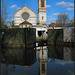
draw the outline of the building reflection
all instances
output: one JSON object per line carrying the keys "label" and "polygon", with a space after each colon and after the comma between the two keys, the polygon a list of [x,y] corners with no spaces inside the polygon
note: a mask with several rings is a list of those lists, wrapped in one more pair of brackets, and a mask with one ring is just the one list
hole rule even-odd
{"label": "building reflection", "polygon": [[[64,60],[69,61],[74,61],[74,56],[75,58],[74,51],[73,49],[75,48],[69,47],[60,47],[52,46],[48,46],[48,48],[46,47],[47,48],[41,47],[40,48],[38,51],[39,67],[39,75],[47,75],[47,62],[50,57],[50,62],[56,62],[55,58],[56,59],[62,60],[66,61]],[[47,54],[48,51],[48,56]],[[60,61],[60,63],[61,63],[61,62]]]}
{"label": "building reflection", "polygon": [[[7,72],[7,75],[10,75],[9,72],[15,72],[16,70],[16,65],[19,65],[23,67],[26,75],[26,71],[28,71],[27,73],[28,75],[29,70],[28,70],[31,65],[35,63],[36,65],[37,63],[38,62],[39,62],[39,66],[38,71],[39,69],[39,75],[47,75],[48,74],[47,69],[47,62],[48,64],[56,62],[54,63],[60,63],[60,64],[65,62],[66,64],[66,61],[64,60],[71,61],[75,61],[74,57],[75,59],[75,52],[74,48],[70,47],[62,47],[52,46],[48,46],[48,48],[43,46],[43,47],[38,48],[37,50],[37,48],[33,49],[35,48],[30,48],[16,49],[2,49],[1,52],[1,60],[2,66],[1,64],[2,68],[1,66],[1,71],[4,71],[2,72],[3,74],[1,75],[6,75]],[[36,63],[37,57],[38,56],[38,61],[37,61]],[[38,54],[37,56],[37,51],[38,53]],[[36,67],[35,64],[34,67]],[[31,67],[30,71],[32,69]],[[67,63],[69,63],[68,61]],[[50,60],[50,63],[49,62]],[[49,69],[48,70],[49,72]],[[33,71],[34,73],[34,70]]]}
{"label": "building reflection", "polygon": [[64,51],[63,60],[74,61],[75,61],[75,51],[73,47],[64,47],[63,50],[64,48],[63,53]]}
{"label": "building reflection", "polygon": [[42,46],[38,53],[39,63],[39,75],[47,75],[47,48],[44,48]]}
{"label": "building reflection", "polygon": [[26,48],[28,49],[22,48],[24,49],[2,49],[1,54],[1,63],[3,64],[7,64],[7,65],[11,64],[13,66],[10,68],[11,69],[9,70],[14,72],[15,70],[15,65],[20,65],[25,67],[26,69],[30,66],[35,63],[37,59],[36,56],[36,50],[33,49],[35,48]]}
{"label": "building reflection", "polygon": [[51,58],[50,62],[51,60],[51,62],[55,62],[55,59],[57,59],[69,61],[74,61],[74,56],[75,58],[74,52],[74,48],[72,47],[62,47],[52,46],[48,46],[48,58]]}
{"label": "building reflection", "polygon": [[[9,75],[9,65],[5,65],[1,64],[1,73],[0,71],[1,75]],[[5,69],[4,70],[4,68],[5,68]]]}

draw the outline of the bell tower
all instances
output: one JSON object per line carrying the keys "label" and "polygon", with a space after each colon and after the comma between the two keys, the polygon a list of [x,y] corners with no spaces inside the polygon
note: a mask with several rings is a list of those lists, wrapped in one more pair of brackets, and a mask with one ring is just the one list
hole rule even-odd
{"label": "bell tower", "polygon": [[38,19],[39,25],[46,25],[46,0],[38,0]]}

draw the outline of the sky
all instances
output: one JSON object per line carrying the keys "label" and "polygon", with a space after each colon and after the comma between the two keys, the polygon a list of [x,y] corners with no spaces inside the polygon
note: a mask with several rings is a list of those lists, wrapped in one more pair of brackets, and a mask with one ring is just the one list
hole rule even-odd
{"label": "sky", "polygon": [[[69,19],[69,21],[73,19],[74,19],[74,0],[46,0],[47,12],[47,24],[50,24],[52,22],[56,22],[56,20],[58,16],[59,13],[66,13],[68,15]],[[8,16],[12,19],[10,20],[14,20],[14,13],[18,10],[24,6],[25,6],[25,2],[27,7],[28,6],[31,10],[32,10],[37,13],[37,18],[38,16],[38,0],[7,0],[7,6]]]}

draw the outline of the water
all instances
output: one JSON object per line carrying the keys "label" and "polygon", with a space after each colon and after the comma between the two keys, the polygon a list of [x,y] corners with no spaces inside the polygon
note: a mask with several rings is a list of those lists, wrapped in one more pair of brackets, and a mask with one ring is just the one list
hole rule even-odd
{"label": "water", "polygon": [[1,52],[1,75],[74,75],[74,59],[75,55],[74,48],[70,47],[61,47],[49,46],[45,46],[47,47],[32,48],[24,49],[26,48],[20,49],[2,49]]}

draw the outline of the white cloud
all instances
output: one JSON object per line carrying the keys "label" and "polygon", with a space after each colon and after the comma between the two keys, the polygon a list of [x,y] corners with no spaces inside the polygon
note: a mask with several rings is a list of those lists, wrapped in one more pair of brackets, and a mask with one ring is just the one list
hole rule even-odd
{"label": "white cloud", "polygon": [[48,21],[56,21],[56,18],[52,18],[54,19],[48,19]]}
{"label": "white cloud", "polygon": [[74,3],[69,2],[65,2],[63,1],[55,4],[58,6],[65,7],[73,7],[74,5]]}
{"label": "white cloud", "polygon": [[62,15],[67,15],[67,13],[55,13],[52,15],[56,16],[61,14]]}
{"label": "white cloud", "polygon": [[17,5],[13,5],[9,8],[17,8]]}
{"label": "white cloud", "polygon": [[50,5],[46,5],[47,8],[50,8],[52,6]]}
{"label": "white cloud", "polygon": [[74,10],[74,8],[68,8],[65,10]]}
{"label": "white cloud", "polygon": [[52,14],[56,16],[60,14],[58,13],[54,13],[55,14]]}
{"label": "white cloud", "polygon": [[12,9],[16,9],[17,10],[21,8],[16,5],[13,5],[9,7]]}

